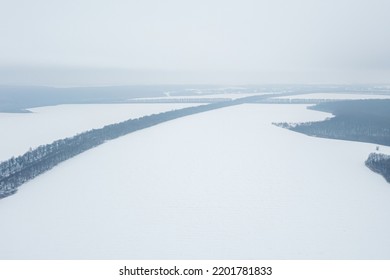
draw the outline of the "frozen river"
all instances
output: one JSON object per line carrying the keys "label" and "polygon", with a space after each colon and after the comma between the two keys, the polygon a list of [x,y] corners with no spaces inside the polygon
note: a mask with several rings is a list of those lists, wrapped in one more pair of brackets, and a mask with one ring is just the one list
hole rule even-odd
{"label": "frozen river", "polygon": [[[306,105],[246,104],[189,116],[133,133],[95,148],[65,162],[21,187],[16,195],[0,200],[0,211],[2,218],[0,225],[0,258],[5,259],[284,259],[390,259],[390,188],[383,178],[364,167],[364,162],[370,152],[375,150],[376,145],[372,144],[315,138],[273,126],[272,122],[295,122],[324,119],[330,115],[306,109]],[[69,118],[77,116],[68,112]]]}

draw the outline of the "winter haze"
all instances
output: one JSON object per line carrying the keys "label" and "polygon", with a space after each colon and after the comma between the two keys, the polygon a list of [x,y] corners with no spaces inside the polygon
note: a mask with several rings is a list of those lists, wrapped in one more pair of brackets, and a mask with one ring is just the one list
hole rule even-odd
{"label": "winter haze", "polygon": [[216,260],[238,259],[359,260],[390,260],[390,31],[390,1],[315,0],[255,1],[189,0],[143,1],[123,0],[68,1],[46,0],[0,1],[0,260],[72,259],[77,260],[141,259]]}
{"label": "winter haze", "polygon": [[388,30],[390,19],[387,12],[390,8],[390,3],[385,0],[357,1],[347,0],[294,0],[288,1],[240,0],[183,1],[177,0],[157,1],[149,0],[141,1],[127,0],[101,1],[15,0],[11,1],[1,0],[0,5],[0,84],[66,85],[149,84],[153,83],[166,84],[202,84],[316,83],[387,83],[390,72],[390,34]]}

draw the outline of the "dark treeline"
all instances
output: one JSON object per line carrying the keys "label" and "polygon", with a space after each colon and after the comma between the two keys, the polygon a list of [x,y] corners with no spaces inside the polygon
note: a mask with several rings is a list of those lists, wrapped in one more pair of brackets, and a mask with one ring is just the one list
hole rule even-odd
{"label": "dark treeline", "polygon": [[383,154],[371,153],[365,163],[367,167],[371,169],[373,171],[380,174],[385,178],[388,183],[390,183],[390,156],[388,155]]}
{"label": "dark treeline", "polygon": [[309,122],[296,124],[282,123],[278,123],[279,126],[312,136],[335,139],[355,141],[372,143],[390,146],[390,100],[356,100],[352,101],[338,101],[322,103],[316,105],[308,108],[331,113],[336,116],[329,119],[317,122]]}
{"label": "dark treeline", "polygon": [[76,135],[71,137],[55,141],[50,144],[40,146],[35,149],[31,149],[23,155],[8,160],[0,163],[0,198],[6,197],[15,193],[20,185],[49,170],[58,164],[83,152],[99,145],[106,141],[114,139],[135,131],[153,126],[157,124],[189,115],[199,113],[252,101],[254,98],[248,97],[231,101],[214,103],[165,112],[128,120],[118,123],[105,126],[99,129],[93,129]]}

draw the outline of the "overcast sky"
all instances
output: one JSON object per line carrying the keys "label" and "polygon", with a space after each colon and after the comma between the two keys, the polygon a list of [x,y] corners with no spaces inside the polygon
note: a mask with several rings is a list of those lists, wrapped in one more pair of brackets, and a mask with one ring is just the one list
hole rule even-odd
{"label": "overcast sky", "polygon": [[271,83],[390,83],[390,1],[386,0],[139,0],[33,0],[0,0],[0,83],[75,84],[86,82],[90,84],[163,83],[224,83],[235,84],[250,83],[254,84]]}

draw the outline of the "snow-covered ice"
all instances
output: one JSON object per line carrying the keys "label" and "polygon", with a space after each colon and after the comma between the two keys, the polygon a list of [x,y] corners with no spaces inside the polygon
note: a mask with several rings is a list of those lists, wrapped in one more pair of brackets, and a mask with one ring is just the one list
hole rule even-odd
{"label": "snow-covered ice", "polygon": [[30,114],[10,113],[0,113],[0,129],[1,133],[0,162],[13,156],[17,156],[27,151],[30,147],[35,148],[40,145],[47,144],[59,139],[72,136],[78,133],[95,128],[99,128],[106,125],[126,120],[130,118],[137,118],[146,115],[192,106],[195,104],[186,104],[85,104],[63,105],[33,108],[29,110],[35,113]]}
{"label": "snow-covered ice", "polygon": [[372,172],[364,166],[364,161],[377,145],[311,137],[274,126],[272,122],[295,122],[325,119],[329,114],[305,109],[305,105],[246,104],[189,116],[133,133],[95,148],[65,162],[21,187],[17,194],[0,201],[0,259],[239,259],[390,259],[390,187],[381,176]]}

